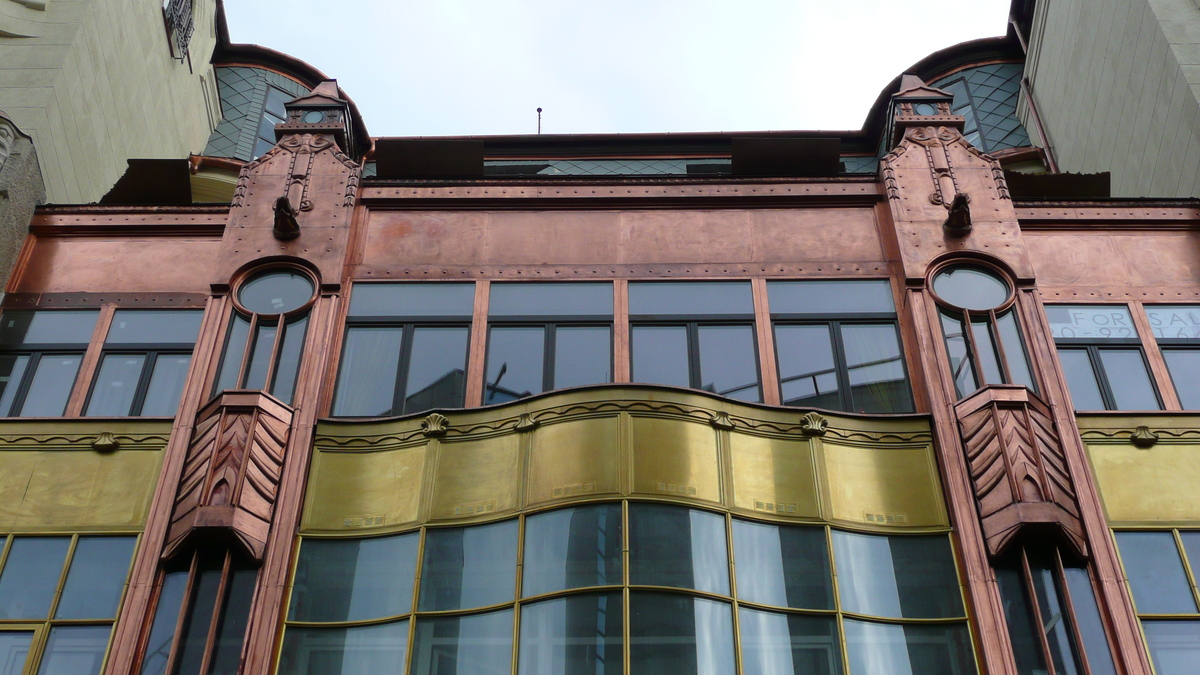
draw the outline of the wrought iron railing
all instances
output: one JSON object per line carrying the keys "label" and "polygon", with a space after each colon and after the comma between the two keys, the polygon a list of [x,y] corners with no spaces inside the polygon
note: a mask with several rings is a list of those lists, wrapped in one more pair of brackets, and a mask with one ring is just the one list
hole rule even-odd
{"label": "wrought iron railing", "polygon": [[188,46],[194,31],[193,4],[192,0],[171,0],[164,10],[168,29],[176,58],[181,60],[185,58],[188,52]]}

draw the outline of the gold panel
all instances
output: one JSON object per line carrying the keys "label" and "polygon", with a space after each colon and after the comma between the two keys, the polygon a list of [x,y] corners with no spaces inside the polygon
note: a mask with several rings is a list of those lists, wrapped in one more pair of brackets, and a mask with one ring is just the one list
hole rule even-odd
{"label": "gold panel", "polygon": [[823,452],[829,492],[832,518],[848,522],[900,527],[949,526],[942,502],[939,483],[933,462],[932,450],[929,446],[913,448],[865,447],[824,443]]}
{"label": "gold panel", "polygon": [[101,453],[89,449],[65,450],[0,450],[0,531],[27,530],[135,529],[143,526],[158,477],[163,452],[151,450],[129,450]]}
{"label": "gold panel", "polygon": [[743,509],[792,517],[820,517],[820,501],[814,469],[811,444],[807,439],[793,440],[759,437],[730,432],[730,453],[732,462],[733,506]]}
{"label": "gold panel", "polygon": [[619,469],[620,459],[617,415],[599,418],[589,418],[546,425],[533,432],[529,460],[527,488],[527,504],[532,505],[565,499],[574,499],[601,494],[619,493]]}
{"label": "gold panel", "polygon": [[398,525],[417,521],[427,448],[420,446],[370,453],[318,452],[314,467],[307,510],[301,527],[316,530],[341,530]]}
{"label": "gold panel", "polygon": [[434,493],[430,519],[458,519],[514,510],[520,505],[520,435],[509,434],[502,436],[475,441],[441,442],[434,484]]}
{"label": "gold panel", "polygon": [[631,421],[633,440],[633,492],[666,497],[683,497],[720,503],[721,498],[716,431],[709,426],[681,420],[633,416]]}
{"label": "gold panel", "polygon": [[1113,523],[1200,523],[1200,445],[1160,442],[1148,449],[1139,449],[1130,444],[1102,444],[1088,445],[1088,450],[1109,520]]}

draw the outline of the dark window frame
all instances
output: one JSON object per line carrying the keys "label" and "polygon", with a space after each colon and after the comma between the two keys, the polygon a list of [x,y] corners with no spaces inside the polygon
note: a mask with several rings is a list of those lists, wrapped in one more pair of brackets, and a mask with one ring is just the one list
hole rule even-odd
{"label": "dark window frame", "polygon": [[[747,327],[751,328],[752,347],[755,369],[755,382],[758,399],[754,402],[763,403],[764,399],[761,359],[755,314],[737,313],[729,314],[629,315],[629,326],[630,336],[629,347],[630,353],[631,375],[636,378],[632,371],[635,347],[633,337],[635,329],[639,327],[686,327],[687,333],[689,388],[704,392],[700,368],[699,328],[704,327],[717,327],[728,326]],[[708,392],[723,397],[729,397],[728,393]],[[741,391],[748,388],[744,386],[730,391]]]}
{"label": "dark window frame", "polygon": [[[1010,314],[1013,318],[1021,341],[1021,347],[1023,353],[1025,336],[1021,326],[1020,316],[1012,299],[1000,307],[987,310],[969,310],[944,306],[938,308],[941,316],[957,322],[962,330],[961,336],[965,342],[968,357],[963,362],[971,367],[976,383],[976,390],[989,384],[1015,384],[1014,379],[1002,338],[999,334],[997,327],[999,319]],[[994,348],[993,354],[1001,370],[1001,382],[989,382],[979,358],[979,347],[974,334],[973,324],[978,321],[986,323],[987,330]],[[1032,378],[1030,389],[1037,393],[1036,378]],[[960,392],[959,398],[965,398],[974,392]],[[952,372],[952,377],[957,388],[958,377]],[[944,341],[952,336],[944,335]],[[1028,365],[1027,354],[1021,353],[1025,357]]]}
{"label": "dark window frame", "polygon": [[1113,338],[1109,339],[1077,338],[1054,338],[1056,352],[1063,348],[1086,351],[1101,398],[1107,411],[1123,410],[1118,406],[1099,352],[1110,350],[1129,351],[1136,350],[1141,358],[1147,378],[1160,410],[1165,409],[1165,404],[1161,393],[1153,375],[1145,348],[1140,338]]}
{"label": "dark window frame", "polygon": [[[1162,355],[1162,360],[1165,366],[1170,385],[1174,390],[1181,409],[1188,410],[1179,391],[1179,386],[1176,382],[1176,375],[1172,371],[1171,364],[1167,357],[1168,352],[1200,352],[1200,340],[1189,338],[1158,338],[1152,334],[1150,339],[1153,339]],[[1157,380],[1153,375],[1153,371],[1148,371],[1151,375],[1151,380],[1156,394],[1159,398],[1162,407],[1162,397],[1159,391]],[[1144,360],[1146,357],[1146,350],[1139,340]]]}
{"label": "dark window frame", "polygon": [[135,390],[134,397],[130,405],[130,411],[124,416],[133,417],[140,417],[153,373],[159,356],[194,356],[194,343],[137,343],[133,344],[122,344],[118,347],[102,350],[86,395],[81,414],[86,417],[96,387],[99,382],[100,370],[107,356],[144,356],[145,360]]}
{"label": "dark window frame", "polygon": [[80,362],[64,403],[64,410],[55,417],[64,416],[71,399],[78,386],[83,369],[83,363],[89,346],[81,343],[46,343],[38,344],[34,348],[24,347],[0,350],[0,356],[30,356],[29,361],[23,373],[9,410],[0,412],[0,417],[22,417],[21,413],[41,360],[44,356],[80,356]]}
{"label": "dark window frame", "polygon": [[543,337],[542,390],[533,394],[549,392],[557,389],[554,385],[557,335],[558,328],[609,328],[609,378],[607,383],[612,383],[615,358],[615,322],[613,316],[587,315],[514,315],[489,319],[487,323],[487,338],[484,356],[483,382],[483,405],[490,405],[489,392],[494,385],[488,381],[488,368],[490,364],[492,328],[543,328]]}

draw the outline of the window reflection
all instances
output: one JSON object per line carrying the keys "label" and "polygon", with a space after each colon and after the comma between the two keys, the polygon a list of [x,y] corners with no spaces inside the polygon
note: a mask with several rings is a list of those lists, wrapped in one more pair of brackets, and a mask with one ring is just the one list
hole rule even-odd
{"label": "window reflection", "polygon": [[505,610],[485,614],[417,619],[410,675],[447,675],[459,673],[477,675],[509,675],[511,670],[513,627],[513,610]]}
{"label": "window reflection", "polygon": [[526,521],[523,587],[523,596],[531,596],[573,588],[593,586],[618,585],[622,583],[622,517],[620,504],[605,504],[558,510],[528,517]]}
{"label": "window reflection", "polygon": [[624,672],[622,640],[622,597],[619,592],[600,595],[579,595],[540,602],[522,607],[518,674],[523,675],[559,675],[565,673],[585,673],[597,675],[619,675]]}
{"label": "window reflection", "polygon": [[742,607],[739,611],[743,675],[837,675],[842,673],[840,641],[837,634],[836,618],[767,612]]}
{"label": "window reflection", "polygon": [[683,595],[635,592],[630,597],[630,659],[632,675],[660,675],[667,673],[686,675],[726,675],[734,672],[732,613],[727,603]]}
{"label": "window reflection", "polygon": [[347,628],[294,628],[287,631],[281,650],[279,672],[291,675],[373,675],[402,674],[407,650],[408,620],[385,624]]}
{"label": "window reflection", "polygon": [[823,528],[782,526],[739,520],[733,520],[734,559],[739,567],[754,572],[737,576],[738,597],[745,600],[782,607],[829,609],[833,607],[833,596],[825,532]]}
{"label": "window reflection", "polygon": [[511,520],[482,526],[428,530],[426,535],[419,609],[426,611],[449,610],[488,606],[510,601],[514,598],[517,539],[517,521]]}
{"label": "window reflection", "polygon": [[729,594],[728,562],[725,544],[725,518],[712,513],[675,506],[651,504],[631,504],[630,509],[630,583],[636,585],[664,586],[693,589],[725,595]]}
{"label": "window reflection", "polygon": [[380,618],[405,614],[411,610],[412,577],[415,573],[419,535],[413,534],[359,540],[305,539],[297,565],[288,619],[301,621],[350,621]]}
{"label": "window reflection", "polygon": [[834,531],[833,544],[842,607],[848,611],[882,617],[905,618],[933,618],[963,616],[963,609],[957,589],[945,581],[957,576],[948,540],[945,536],[882,536]]}
{"label": "window reflection", "polygon": [[936,673],[940,675],[965,675],[976,672],[969,635],[965,625],[902,625],[874,623],[848,619],[844,623],[850,675],[914,675],[918,673]]}

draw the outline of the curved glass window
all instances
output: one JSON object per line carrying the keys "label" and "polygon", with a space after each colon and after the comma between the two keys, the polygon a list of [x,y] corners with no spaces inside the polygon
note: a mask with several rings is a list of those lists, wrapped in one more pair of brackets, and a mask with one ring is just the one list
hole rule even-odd
{"label": "curved glass window", "polygon": [[934,292],[947,303],[963,309],[979,311],[995,309],[1006,302],[1010,293],[1008,286],[1005,282],[994,274],[981,269],[968,267],[953,267],[939,272],[933,280]]}
{"label": "curved glass window", "polygon": [[314,289],[312,282],[307,275],[297,271],[287,270],[270,270],[253,276],[241,285],[238,294],[239,301],[244,308],[254,313],[267,315],[288,313],[300,308],[311,299]]}
{"label": "curved glass window", "polygon": [[495,522],[459,527],[425,527],[409,533],[361,539],[305,537],[301,544],[278,672],[310,674],[402,673],[429,675],[456,673],[520,675],[594,674],[599,675],[847,675],[856,675],[975,672],[973,651],[948,535],[888,535],[847,532],[820,526],[760,522],[675,504],[617,501],[570,506]]}

